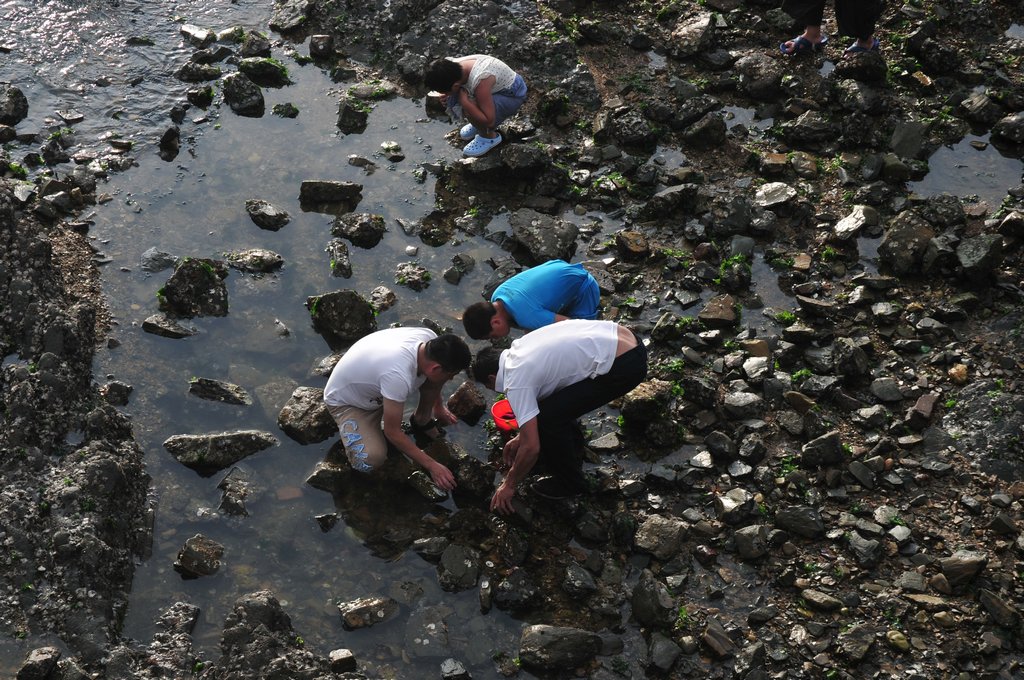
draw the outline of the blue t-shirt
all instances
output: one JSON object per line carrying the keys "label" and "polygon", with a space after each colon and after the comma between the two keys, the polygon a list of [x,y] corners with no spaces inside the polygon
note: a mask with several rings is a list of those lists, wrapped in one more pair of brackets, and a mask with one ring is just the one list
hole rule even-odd
{"label": "blue t-shirt", "polygon": [[554,323],[556,314],[578,319],[595,319],[601,295],[596,280],[579,264],[570,264],[561,260],[552,260],[515,275],[497,287],[491,298],[492,302],[501,301],[517,326],[526,330],[532,330]]}

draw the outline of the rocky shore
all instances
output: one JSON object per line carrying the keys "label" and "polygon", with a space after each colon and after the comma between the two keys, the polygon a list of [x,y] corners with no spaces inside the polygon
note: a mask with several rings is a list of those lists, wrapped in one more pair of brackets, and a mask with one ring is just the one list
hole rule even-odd
{"label": "rocky shore", "polygon": [[[889,5],[878,27],[883,51],[844,57],[838,36],[824,54],[789,60],[776,51],[793,27],[774,1],[506,3],[477,0],[365,2],[290,0],[277,4],[270,27],[181,27],[197,52],[177,73],[195,86],[151,140],[163,157],[174,158],[186,110],[224,101],[208,115],[264,115],[261,88],[287,86],[274,57],[295,49],[351,86],[339,101],[338,129],[356,135],[381,98],[424,95],[417,77],[428,60],[451,53],[495,53],[522,72],[532,89],[527,108],[502,130],[507,142],[484,157],[424,167],[437,176],[437,211],[408,230],[429,246],[485,235],[490,217],[507,211],[512,234],[491,234],[495,284],[518,268],[556,257],[584,260],[602,285],[604,316],[628,325],[650,344],[651,378],[619,403],[617,420],[600,413],[588,422],[592,493],[560,504],[525,495],[518,515],[501,519],[486,512],[496,450],[467,452],[442,442],[432,452],[450,461],[461,484],[456,513],[401,545],[436,566],[443,592],[479,591],[481,613],[500,608],[524,622],[519,650],[481,663],[458,645],[468,624],[398,588],[338,605],[347,630],[404,617],[405,638],[434,642],[438,677],[739,678],[1015,678],[1024,674],[1024,383],[1023,185],[1018,178],[996,205],[967,195],[917,196],[906,185],[926,176],[933,151],[977,133],[1012,159],[1024,155],[1024,40],[1006,35],[1021,13],[1020,3],[947,0]],[[30,104],[15,84],[0,84],[0,346],[0,627],[2,656],[21,659],[18,678],[414,677],[401,654],[382,660],[307,646],[273,591],[244,593],[224,623],[218,659],[204,659],[191,647],[197,605],[181,601],[162,613],[152,641],[125,640],[120,631],[135,564],[153,541],[149,481],[123,407],[132,387],[92,376],[93,348],[106,341],[107,317],[81,211],[100,201],[107,172],[130,171],[132,148],[62,133],[45,139],[18,129]],[[231,313],[221,286],[227,266],[263,272],[281,266],[273,253],[249,252],[218,260],[183,259],[167,281],[147,332],[188,335],[188,318]],[[280,413],[280,432],[234,431],[221,440],[172,438],[164,445],[182,464],[213,474],[285,436],[304,444],[334,437],[314,387],[302,387]],[[358,185],[308,183],[301,188],[305,203],[342,205],[328,248],[336,275],[345,279],[347,242],[370,249],[381,239],[383,219],[360,211]],[[337,290],[304,299],[314,326],[335,350],[373,330],[384,292]],[[175,567],[197,578],[217,570],[218,545],[198,539],[185,546]],[[307,483],[339,494],[354,482],[335,446]],[[564,217],[599,212],[619,226],[607,241]],[[244,516],[245,485],[227,475],[221,511]],[[289,216],[256,200],[249,213],[261,228],[278,229]],[[208,399],[245,399],[232,385],[196,382]],[[406,268],[397,275],[402,286],[428,285],[432,272]],[[485,397],[466,386],[458,403],[478,418]],[[435,274],[456,285],[470,259]],[[728,120],[739,111],[753,112],[745,125]],[[322,516],[326,532],[339,518]]]}

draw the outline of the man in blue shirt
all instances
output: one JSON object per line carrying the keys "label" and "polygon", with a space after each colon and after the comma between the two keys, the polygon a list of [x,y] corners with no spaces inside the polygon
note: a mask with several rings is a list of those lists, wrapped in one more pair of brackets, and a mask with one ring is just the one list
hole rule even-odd
{"label": "man in blue shirt", "polygon": [[473,339],[500,338],[508,335],[512,326],[529,331],[569,318],[578,319],[596,319],[601,293],[596,280],[579,264],[570,264],[561,260],[552,260],[514,275],[496,288],[489,302],[479,302],[467,307],[463,314],[463,322],[467,335]]}

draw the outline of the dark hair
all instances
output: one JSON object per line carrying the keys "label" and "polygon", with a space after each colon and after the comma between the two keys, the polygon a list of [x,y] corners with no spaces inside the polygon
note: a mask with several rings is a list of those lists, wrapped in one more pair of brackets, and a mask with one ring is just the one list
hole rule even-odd
{"label": "dark hair", "polygon": [[496,376],[499,369],[499,362],[502,350],[492,346],[479,350],[476,356],[471,369],[474,378],[477,382],[486,383],[487,379],[492,375]]}
{"label": "dark hair", "polygon": [[439,59],[431,64],[426,70],[424,74],[424,81],[427,88],[433,90],[443,93],[448,93],[452,88],[454,84],[462,79],[462,66],[457,62],[452,61],[448,59]]}
{"label": "dark hair", "polygon": [[459,337],[453,334],[443,334],[427,342],[425,348],[427,358],[438,363],[447,372],[458,373],[469,367],[471,360],[471,353],[466,343]]}
{"label": "dark hair", "polygon": [[462,319],[466,333],[471,339],[478,340],[489,338],[491,331],[491,320],[496,313],[496,309],[492,302],[486,301],[482,301],[469,305],[464,311]]}

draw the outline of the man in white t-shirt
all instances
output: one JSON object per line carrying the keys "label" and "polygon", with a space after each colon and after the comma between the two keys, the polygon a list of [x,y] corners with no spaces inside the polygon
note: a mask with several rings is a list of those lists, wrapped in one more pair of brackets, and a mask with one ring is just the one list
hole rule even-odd
{"label": "man in white t-shirt", "polygon": [[491,389],[505,393],[519,426],[519,433],[506,444],[502,454],[507,473],[491,500],[490,508],[505,513],[513,512],[511,502],[517,486],[538,465],[548,477],[537,480],[532,487],[537,494],[549,498],[564,498],[581,492],[585,488],[582,470],[583,441],[574,422],[581,416],[627,393],[647,377],[647,349],[630,330],[611,321],[566,320],[533,331],[514,341],[508,350],[501,351],[489,346],[477,353],[472,369],[475,379]]}
{"label": "man in white t-shirt", "polygon": [[455,488],[455,479],[449,469],[426,454],[402,429],[404,404],[415,391],[419,393],[418,405],[410,420],[410,430],[433,439],[441,435],[437,424],[453,424],[457,419],[443,404],[441,396],[442,385],[470,365],[471,355],[465,341],[451,333],[439,336],[427,328],[394,328],[374,332],[357,341],[336,364],[325,388],[324,401],[338,425],[345,450],[353,469],[369,473],[386,461],[388,442],[429,473],[435,485],[445,490]]}

